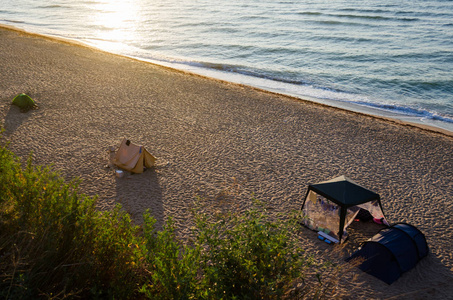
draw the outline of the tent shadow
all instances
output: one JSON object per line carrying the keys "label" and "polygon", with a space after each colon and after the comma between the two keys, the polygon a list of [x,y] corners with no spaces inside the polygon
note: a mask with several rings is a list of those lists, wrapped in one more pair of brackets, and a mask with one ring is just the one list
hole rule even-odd
{"label": "tent shadow", "polygon": [[[412,269],[405,273],[395,282],[390,287],[396,291],[397,296],[388,299],[449,299],[453,293],[453,271],[443,263],[441,258],[434,253],[430,252],[425,258],[421,259],[419,263]],[[398,292],[399,291],[406,291],[404,292]]]}
{"label": "tent shadow", "polygon": [[155,167],[153,167],[140,174],[128,174],[121,178],[116,178],[116,188],[117,198],[119,202],[130,215],[135,224],[139,225],[143,225],[143,213],[147,210],[149,210],[150,215],[156,219],[155,229],[161,230],[164,224],[164,215],[162,189],[159,184],[158,173]]}
{"label": "tent shadow", "polygon": [[10,107],[5,117],[5,121],[3,125],[4,131],[5,129],[4,134],[5,136],[9,136],[11,135],[31,116],[31,112],[25,113],[21,112],[20,108],[14,105],[10,105]]}
{"label": "tent shadow", "polygon": [[350,255],[355,251],[365,242],[376,234],[382,229],[387,228],[387,226],[378,224],[370,220],[365,222],[359,221],[354,221],[348,226],[347,231],[349,233],[349,237],[345,243],[345,248],[346,252]]}

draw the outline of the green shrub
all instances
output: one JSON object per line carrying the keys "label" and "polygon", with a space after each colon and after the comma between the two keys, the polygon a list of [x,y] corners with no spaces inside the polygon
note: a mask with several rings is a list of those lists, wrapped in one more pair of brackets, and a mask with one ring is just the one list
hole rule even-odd
{"label": "green shrub", "polygon": [[307,268],[314,267],[312,259],[297,246],[297,241],[292,235],[296,223],[291,219],[284,221],[272,221],[268,217],[257,201],[255,206],[244,213],[231,213],[212,215],[195,210],[196,225],[194,229],[193,240],[190,244],[183,244],[177,239],[173,222],[169,221],[161,232],[156,232],[153,227],[155,220],[145,214],[144,235],[147,245],[148,282],[142,286],[141,292],[151,299],[281,299],[292,288],[295,281],[308,277],[302,272]]}
{"label": "green shrub", "polygon": [[240,299],[268,299],[281,298],[294,280],[303,276],[302,269],[310,263],[303,251],[297,246],[296,241],[291,237],[294,230],[294,223],[291,219],[287,221],[271,221],[258,205],[242,214],[236,213],[229,213],[211,216],[203,214],[197,216],[197,225],[198,235],[197,244],[204,249],[201,262],[204,273],[203,283],[206,288],[205,295],[210,299],[232,299],[236,297]]}
{"label": "green shrub", "polygon": [[34,298],[38,296],[49,297],[73,295],[110,294],[126,296],[136,292],[136,279],[132,274],[136,274],[136,259],[141,256],[141,249],[135,246],[140,238],[137,234],[137,227],[131,226],[129,216],[117,208],[111,212],[100,212],[95,209],[96,199],[80,194],[76,180],[66,184],[60,175],[49,168],[33,167],[30,157],[24,169],[17,157],[4,147],[0,148],[0,297],[9,298]]}
{"label": "green shrub", "polygon": [[199,262],[200,251],[198,247],[194,247],[183,244],[176,236],[174,223],[171,218],[167,222],[162,231],[157,232],[154,228],[155,220],[148,212],[144,215],[144,235],[147,250],[146,257],[147,274],[148,282],[142,286],[141,292],[150,299],[189,299],[196,294],[195,292],[200,283],[197,276],[200,267]]}

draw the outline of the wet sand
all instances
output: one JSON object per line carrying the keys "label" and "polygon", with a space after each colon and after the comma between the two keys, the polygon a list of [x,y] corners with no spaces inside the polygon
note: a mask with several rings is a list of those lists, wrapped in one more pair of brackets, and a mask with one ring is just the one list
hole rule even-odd
{"label": "wet sand", "polygon": [[[2,137],[11,142],[10,149],[25,159],[31,151],[36,164],[45,165],[51,164],[67,178],[81,177],[81,190],[88,195],[98,195],[98,209],[110,209],[119,202],[139,225],[145,209],[151,209],[160,226],[169,215],[175,219],[181,236],[188,236],[192,203],[199,196],[205,201],[207,211],[244,209],[250,206],[252,196],[262,200],[272,216],[300,209],[308,184],[344,175],[381,195],[384,212],[391,223],[406,222],[416,226],[426,235],[431,254],[390,286],[360,271],[354,271],[360,284],[344,284],[350,299],[452,299],[453,292],[453,136],[400,123],[333,108],[226,82],[202,77],[107,53],[60,40],[55,40],[0,27],[0,121],[5,129]],[[112,169],[107,167],[110,146],[118,145],[123,137],[144,145],[158,160],[158,166],[143,173],[116,178]],[[322,259],[327,259],[333,248],[316,239],[315,232],[302,228],[300,234],[301,242],[307,250]],[[38,102],[39,109],[24,113],[10,103],[18,93],[26,93]],[[350,234],[349,252],[359,242],[360,232],[355,223]]]}

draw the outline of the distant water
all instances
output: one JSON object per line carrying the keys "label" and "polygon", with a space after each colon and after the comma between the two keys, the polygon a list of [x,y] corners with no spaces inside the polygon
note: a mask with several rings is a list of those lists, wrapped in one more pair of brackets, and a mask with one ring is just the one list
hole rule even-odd
{"label": "distant water", "polygon": [[75,39],[111,52],[135,57],[210,76],[351,109],[429,124],[453,131],[453,1],[447,0],[402,0],[398,1],[340,0],[238,0],[234,1],[202,0],[51,0],[44,1],[26,0],[0,0],[0,23],[15,26],[29,31]]}

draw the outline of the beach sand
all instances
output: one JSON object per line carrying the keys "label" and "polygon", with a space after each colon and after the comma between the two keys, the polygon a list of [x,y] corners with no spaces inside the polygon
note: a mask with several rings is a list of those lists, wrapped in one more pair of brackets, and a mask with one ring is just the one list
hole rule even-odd
{"label": "beach sand", "polygon": [[[250,205],[252,196],[262,200],[272,216],[300,209],[308,185],[344,174],[380,195],[388,222],[406,222],[416,226],[426,235],[431,254],[390,286],[358,270],[353,271],[359,283],[343,282],[350,299],[453,299],[453,136],[316,104],[247,87],[193,75],[62,41],[2,28],[0,32],[0,121],[5,129],[2,137],[11,142],[10,149],[25,159],[31,151],[35,164],[51,165],[67,178],[81,177],[81,191],[89,195],[98,195],[98,209],[111,209],[119,202],[139,225],[143,212],[150,208],[160,227],[168,216],[173,216],[183,237],[190,233],[192,203],[199,195],[205,202],[207,211],[245,209]],[[110,146],[118,145],[123,137],[144,145],[158,160],[158,166],[143,173],[117,178],[111,168],[107,168]],[[300,238],[303,247],[323,260],[328,258],[333,247],[317,240],[315,232],[301,227]],[[39,109],[24,113],[10,103],[18,93],[26,93],[36,100]],[[350,249],[358,241],[359,231],[351,228]]]}

